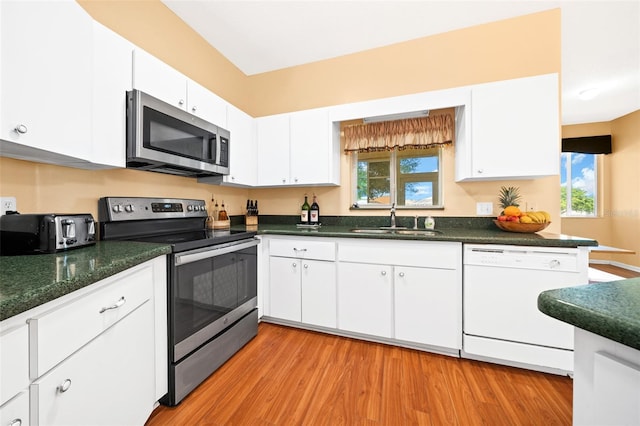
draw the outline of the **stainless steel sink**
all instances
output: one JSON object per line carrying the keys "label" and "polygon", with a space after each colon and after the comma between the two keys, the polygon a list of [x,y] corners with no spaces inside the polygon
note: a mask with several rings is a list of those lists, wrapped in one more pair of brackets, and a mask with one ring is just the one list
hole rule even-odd
{"label": "stainless steel sink", "polygon": [[431,236],[440,234],[441,232],[437,230],[415,229],[410,229],[403,227],[381,227],[377,228],[355,228],[350,230],[350,232],[357,233],[380,234],[388,234],[411,235],[418,235]]}

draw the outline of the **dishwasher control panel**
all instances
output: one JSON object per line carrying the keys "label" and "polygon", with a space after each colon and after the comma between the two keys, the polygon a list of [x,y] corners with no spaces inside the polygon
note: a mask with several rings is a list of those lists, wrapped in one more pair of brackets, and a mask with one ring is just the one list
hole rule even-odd
{"label": "dishwasher control panel", "polygon": [[491,266],[496,267],[541,270],[561,271],[572,272],[579,272],[579,250],[572,248],[556,248],[521,246],[487,245],[464,245],[463,262],[466,265]]}

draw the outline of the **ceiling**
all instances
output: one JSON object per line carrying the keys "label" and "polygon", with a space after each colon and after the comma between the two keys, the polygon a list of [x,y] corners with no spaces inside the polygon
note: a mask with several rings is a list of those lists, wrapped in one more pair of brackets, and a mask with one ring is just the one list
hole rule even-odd
{"label": "ceiling", "polygon": [[[247,75],[251,75],[326,59],[457,29],[560,7],[562,12],[562,124],[569,124],[608,121],[640,109],[640,0],[565,0],[555,1],[533,0],[506,1],[496,0],[415,0],[411,1],[331,0],[161,0],[176,14]],[[595,87],[599,92],[594,99],[580,100],[580,92]]]}

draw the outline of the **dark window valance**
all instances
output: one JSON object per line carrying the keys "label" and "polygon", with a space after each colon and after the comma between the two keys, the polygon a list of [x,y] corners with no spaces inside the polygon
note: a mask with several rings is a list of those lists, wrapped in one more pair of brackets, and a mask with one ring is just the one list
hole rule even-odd
{"label": "dark window valance", "polygon": [[593,154],[610,154],[612,151],[611,135],[603,135],[599,136],[582,137],[570,138],[562,138],[562,152],[573,152]]}

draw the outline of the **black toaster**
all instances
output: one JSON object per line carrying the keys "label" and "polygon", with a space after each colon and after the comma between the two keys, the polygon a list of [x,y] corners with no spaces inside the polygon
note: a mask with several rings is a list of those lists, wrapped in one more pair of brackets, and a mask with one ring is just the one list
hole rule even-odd
{"label": "black toaster", "polygon": [[11,214],[0,216],[0,255],[40,254],[47,253],[54,253],[66,250],[95,244],[96,240],[94,219],[91,214]]}

